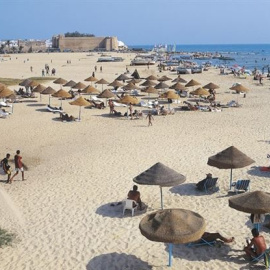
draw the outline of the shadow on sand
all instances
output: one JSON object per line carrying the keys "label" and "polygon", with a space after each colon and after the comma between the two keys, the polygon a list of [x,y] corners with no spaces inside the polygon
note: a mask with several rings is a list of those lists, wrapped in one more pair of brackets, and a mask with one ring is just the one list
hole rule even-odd
{"label": "shadow on sand", "polygon": [[32,104],[27,104],[27,106],[32,107],[40,107],[38,106],[42,107],[40,106],[46,106],[46,104],[36,103]]}
{"label": "shadow on sand", "polygon": [[210,192],[208,193],[204,191],[199,191],[196,187],[196,183],[186,183],[176,186],[173,187],[169,189],[170,192],[181,195],[182,196],[203,196],[210,195],[215,192]]}
{"label": "shadow on sand", "polygon": [[248,174],[253,176],[262,177],[266,177],[270,178],[270,171],[262,171],[260,170],[260,166],[254,166],[252,167],[251,168],[251,169],[247,171]]}
{"label": "shadow on sand", "polygon": [[124,253],[111,253],[107,254],[103,254],[95,257],[86,265],[86,270],[103,270],[107,269],[114,270],[145,270],[152,269],[152,266],[133,255],[129,255]]}
{"label": "shadow on sand", "polygon": [[[126,209],[124,217],[123,215],[123,204],[120,200],[120,202],[114,202],[105,204],[96,209],[96,213],[105,217],[118,218],[128,218],[132,217],[131,215],[131,211]],[[139,216],[145,214],[147,211],[148,206],[143,203],[143,210],[135,210],[134,213],[134,217],[137,216]]]}
{"label": "shadow on sand", "polygon": [[[217,240],[213,246],[204,245],[200,246],[193,246],[189,247],[183,244],[179,245],[173,245],[173,258],[182,258],[189,261],[210,262],[214,260],[223,261],[230,263],[234,263],[242,266],[238,269],[266,269],[259,267],[264,265],[257,263],[250,263],[243,250],[233,249],[233,244],[225,244],[221,241]],[[168,253],[169,247],[168,249],[168,244],[165,244],[165,248]],[[206,264],[205,267],[200,268],[202,269],[207,269]]]}

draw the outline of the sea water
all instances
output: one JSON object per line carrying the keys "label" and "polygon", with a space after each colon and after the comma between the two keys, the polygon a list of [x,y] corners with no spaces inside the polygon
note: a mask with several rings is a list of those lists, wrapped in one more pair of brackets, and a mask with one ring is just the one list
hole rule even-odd
{"label": "sea water", "polygon": [[[237,65],[244,68],[252,70],[255,68],[262,70],[264,66],[265,72],[267,72],[267,67],[270,66],[270,44],[212,44],[208,45],[176,45],[176,52],[185,52],[189,53],[194,52],[203,52],[218,53],[235,59],[236,60],[223,61],[225,60],[211,59],[212,65],[223,65],[230,66]],[[151,51],[154,47],[154,45],[130,45],[129,48],[141,48],[147,51]],[[195,61],[199,63],[206,60],[196,60]]]}

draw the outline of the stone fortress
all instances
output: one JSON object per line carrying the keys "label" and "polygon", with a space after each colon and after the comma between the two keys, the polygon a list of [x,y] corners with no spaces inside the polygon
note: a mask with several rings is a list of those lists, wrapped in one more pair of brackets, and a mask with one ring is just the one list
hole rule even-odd
{"label": "stone fortress", "polygon": [[85,51],[98,50],[107,51],[118,50],[118,41],[117,37],[66,37],[63,35],[57,35],[52,37],[52,48],[54,49],[58,49],[63,52],[64,51]]}

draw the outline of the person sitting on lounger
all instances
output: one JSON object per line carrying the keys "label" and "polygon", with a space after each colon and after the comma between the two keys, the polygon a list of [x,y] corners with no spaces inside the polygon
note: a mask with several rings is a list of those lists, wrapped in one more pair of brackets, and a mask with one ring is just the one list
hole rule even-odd
{"label": "person sitting on lounger", "polygon": [[206,174],[206,178],[200,181],[196,184],[197,189],[201,191],[202,191],[204,190],[206,181],[213,178],[211,173],[207,173],[209,174]]}
{"label": "person sitting on lounger", "polygon": [[259,234],[259,231],[255,228],[254,228],[251,230],[253,237],[250,242],[248,239],[247,242],[247,246],[245,247],[244,248],[245,253],[251,258],[249,259],[255,258],[259,256],[264,253],[266,249],[266,245],[265,240],[263,236]]}
{"label": "person sitting on lounger", "polygon": [[142,202],[140,196],[140,192],[138,191],[138,187],[139,186],[135,185],[133,186],[133,190],[130,190],[128,193],[127,197],[128,199],[136,201],[139,205],[140,210],[142,210]]}
{"label": "person sitting on lounger", "polygon": [[225,243],[231,243],[233,242],[235,238],[234,237],[228,238],[227,238],[223,236],[219,233],[215,233],[205,232],[202,236],[200,240],[199,240],[194,243],[201,243],[203,240],[207,242],[213,242],[217,240],[220,240],[224,242]]}

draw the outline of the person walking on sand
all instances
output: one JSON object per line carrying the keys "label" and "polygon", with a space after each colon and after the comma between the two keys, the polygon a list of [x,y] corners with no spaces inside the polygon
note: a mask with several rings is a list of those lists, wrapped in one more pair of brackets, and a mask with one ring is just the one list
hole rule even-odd
{"label": "person walking on sand", "polygon": [[16,171],[14,175],[10,178],[10,182],[11,184],[13,180],[16,175],[20,172],[22,173],[22,181],[27,180],[24,177],[24,170],[22,161],[22,157],[20,155],[20,150],[18,150],[17,149],[16,154],[14,157],[15,167],[15,171]]}
{"label": "person walking on sand", "polygon": [[10,165],[8,163],[10,156],[9,152],[8,154],[7,152],[6,156],[1,162],[2,167],[5,173],[6,175],[7,173],[8,178],[6,183],[9,183],[10,181],[11,172]]}
{"label": "person walking on sand", "polygon": [[131,119],[133,119],[133,107],[131,103],[130,102],[129,107]]}
{"label": "person walking on sand", "polygon": [[148,128],[151,124],[152,127],[152,120],[154,120],[154,119],[150,110],[147,115],[146,119],[148,119]]}

